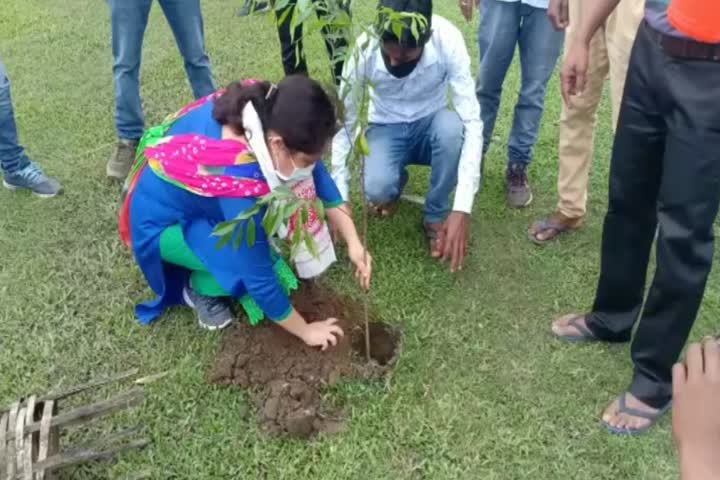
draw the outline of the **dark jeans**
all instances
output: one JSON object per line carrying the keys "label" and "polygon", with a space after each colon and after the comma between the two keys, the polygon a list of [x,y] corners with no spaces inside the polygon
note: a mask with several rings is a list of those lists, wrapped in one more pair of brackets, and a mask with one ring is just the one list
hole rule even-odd
{"label": "dark jeans", "polygon": [[3,173],[12,174],[17,172],[27,166],[30,162],[23,148],[18,142],[18,137],[13,108],[10,89],[10,82],[7,76],[4,64],[0,61],[0,167]]}
{"label": "dark jeans", "polygon": [[[107,0],[110,8],[113,58],[113,72],[116,104],[115,119],[117,133],[119,138],[133,140],[140,139],[144,130],[144,118],[140,95],[140,68],[143,39],[153,0]],[[184,60],[184,65],[193,94],[196,99],[210,94],[215,91],[208,57],[205,51],[204,40],[204,29],[199,0],[158,0],[175,37],[178,48]]]}
{"label": "dark jeans", "polygon": [[[647,24],[642,24],[632,52],[611,160],[608,210],[603,230],[601,272],[593,312],[588,318],[589,328],[600,338],[610,341],[627,341],[639,315],[639,323],[632,345],[634,372],[630,393],[655,408],[665,404],[671,399],[671,367],[678,358],[690,332],[702,299],[713,256],[713,224],[720,200],[720,102],[720,62],[674,58],[664,53]],[[643,308],[648,260],[657,227],[656,271]]]}
{"label": "dark jeans", "polygon": [[[300,74],[307,74],[307,66],[304,51],[302,26],[297,27],[291,34],[291,26],[292,10],[297,6],[297,0],[290,0],[287,6],[276,13],[279,20],[285,17],[284,21],[278,25],[278,33],[281,45],[281,54],[285,75]],[[336,34],[331,28],[325,27],[322,31],[331,64],[336,85],[339,85],[342,76],[343,64],[340,60],[347,50],[348,45],[344,38],[335,38]],[[325,18],[327,13],[322,10],[322,6],[317,6],[317,13],[320,18]],[[342,0],[338,1],[349,14],[349,2]],[[287,10],[291,11],[285,16]]]}

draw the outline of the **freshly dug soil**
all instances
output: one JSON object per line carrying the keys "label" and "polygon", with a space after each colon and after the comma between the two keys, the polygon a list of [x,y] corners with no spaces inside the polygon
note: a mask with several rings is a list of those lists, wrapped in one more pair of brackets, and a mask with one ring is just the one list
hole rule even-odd
{"label": "freshly dug soil", "polygon": [[210,382],[238,386],[249,390],[257,409],[258,423],[263,430],[271,434],[308,438],[319,432],[334,433],[342,426],[340,415],[322,406],[320,391],[323,387],[333,385],[342,377],[365,380],[383,377],[393,368],[400,350],[401,336],[398,330],[385,324],[373,322],[370,326],[371,355],[373,359],[369,364],[365,356],[364,314],[362,304],[349,297],[339,295],[315,283],[303,283],[292,299],[293,305],[307,321],[319,321],[332,317],[337,318],[345,335],[338,343],[324,352],[308,346],[269,321],[253,328],[241,319],[225,331],[220,351],[208,375]]}

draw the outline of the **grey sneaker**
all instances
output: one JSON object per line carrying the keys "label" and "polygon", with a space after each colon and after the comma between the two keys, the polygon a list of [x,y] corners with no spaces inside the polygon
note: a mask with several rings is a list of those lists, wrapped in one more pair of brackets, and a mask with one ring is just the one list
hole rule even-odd
{"label": "grey sneaker", "polygon": [[223,298],[219,297],[209,297],[201,295],[188,286],[183,291],[183,298],[188,306],[194,309],[197,313],[199,325],[203,328],[209,330],[219,330],[228,326],[234,319],[233,313]]}
{"label": "grey sneaker", "polygon": [[115,180],[124,181],[129,173],[135,160],[136,151],[138,146],[138,141],[122,139],[120,139],[117,144],[112,156],[107,164],[106,171],[108,177]]}
{"label": "grey sneaker", "polygon": [[268,1],[260,1],[246,0],[245,4],[237,11],[236,15],[240,17],[245,17],[249,16],[253,14],[257,14],[267,12],[270,8]]}
{"label": "grey sneaker", "polygon": [[50,198],[57,195],[62,191],[61,186],[57,180],[47,177],[36,163],[32,162],[24,168],[16,172],[4,175],[3,180],[4,187],[10,190],[18,190],[27,189],[37,196],[44,198]]}
{"label": "grey sneaker", "polygon": [[533,197],[528,180],[526,167],[520,164],[510,164],[506,173],[506,192],[508,205],[513,208],[520,208],[527,207],[532,201]]}

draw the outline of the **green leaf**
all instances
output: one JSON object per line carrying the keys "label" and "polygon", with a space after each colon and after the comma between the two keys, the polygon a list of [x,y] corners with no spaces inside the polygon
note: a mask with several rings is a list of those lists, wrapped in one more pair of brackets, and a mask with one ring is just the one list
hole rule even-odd
{"label": "green leaf", "polygon": [[304,240],[305,246],[314,258],[319,258],[319,254],[316,242],[312,237],[308,231],[304,231]]}
{"label": "green leaf", "polygon": [[273,230],[278,217],[276,208],[268,208],[263,218],[262,226],[268,237],[273,236],[275,232]]}
{"label": "green leaf", "polygon": [[304,230],[296,223],[293,233],[291,241],[292,245],[298,245],[301,241],[301,235]]}
{"label": "green leaf", "polygon": [[356,137],[355,142],[355,148],[361,156],[366,156],[370,153],[369,151],[369,147],[366,136],[361,130]]}
{"label": "green leaf", "polygon": [[231,234],[223,236],[222,236],[216,244],[215,247],[217,249],[221,249],[227,245],[232,239],[233,238]]}
{"label": "green leaf", "polygon": [[402,36],[403,27],[402,23],[398,22],[393,22],[392,27],[393,34],[397,37],[398,41]]}
{"label": "green leaf", "polygon": [[301,218],[301,222],[303,227],[306,227],[308,223],[309,219],[309,209],[307,205],[303,205],[300,216]]}
{"label": "green leaf", "polygon": [[283,220],[289,220],[298,210],[301,206],[300,202],[299,201],[295,201],[295,202],[288,204],[286,204],[283,213]]}
{"label": "green leaf", "polygon": [[417,41],[419,38],[418,26],[417,22],[414,18],[411,22],[411,31],[413,38]]}
{"label": "green leaf", "polygon": [[255,244],[256,236],[256,227],[255,218],[251,218],[248,222],[247,227],[246,241],[248,246],[251,247]]}
{"label": "green leaf", "polygon": [[215,236],[222,237],[227,235],[231,235],[238,223],[238,220],[232,220],[220,223],[215,226],[212,233]]}
{"label": "green leaf", "polygon": [[233,242],[233,248],[237,250],[238,249],[240,248],[241,243],[243,235],[243,225],[239,224],[237,229],[237,233]]}
{"label": "green leaf", "polygon": [[[277,19],[277,25],[280,26],[284,25],[284,24],[287,20],[293,9],[285,9],[282,13]],[[284,0],[286,4],[290,0]],[[277,6],[276,9],[277,11]]]}
{"label": "green leaf", "polygon": [[291,0],[276,0],[274,5],[273,7],[275,11],[277,11],[285,9],[289,5],[290,1]]}
{"label": "green leaf", "polygon": [[314,203],[314,207],[316,211],[317,217],[322,220],[324,220],[326,216],[325,210],[324,206],[323,201],[318,198],[319,199],[315,199]]}

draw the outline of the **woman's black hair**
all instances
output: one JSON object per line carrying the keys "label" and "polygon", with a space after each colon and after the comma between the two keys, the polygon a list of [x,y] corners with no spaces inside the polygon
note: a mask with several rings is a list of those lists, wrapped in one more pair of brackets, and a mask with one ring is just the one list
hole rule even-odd
{"label": "woman's black hair", "polygon": [[409,13],[418,14],[424,17],[427,21],[427,28],[418,32],[416,38],[411,28],[411,21],[409,18],[402,21],[405,25],[399,38],[392,29],[387,27],[386,22],[387,20],[386,15],[381,14],[378,19],[378,34],[383,42],[389,42],[398,43],[401,47],[415,48],[424,46],[430,38],[432,32],[431,28],[432,14],[432,0],[379,0],[379,10],[388,9],[398,13]]}
{"label": "woman's black hair", "polygon": [[221,96],[214,101],[212,117],[222,125],[228,125],[239,134],[245,134],[242,119],[244,108],[248,101],[252,103],[260,118],[265,132],[273,129],[282,139],[289,150],[311,155],[321,153],[336,130],[336,116],[334,107],[328,95],[319,83],[303,75],[293,75],[285,78],[276,86],[268,82],[258,82],[244,85],[240,82],[232,83]]}

